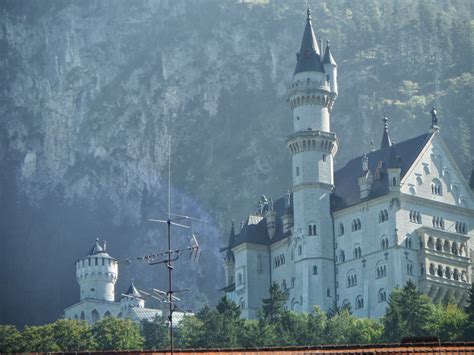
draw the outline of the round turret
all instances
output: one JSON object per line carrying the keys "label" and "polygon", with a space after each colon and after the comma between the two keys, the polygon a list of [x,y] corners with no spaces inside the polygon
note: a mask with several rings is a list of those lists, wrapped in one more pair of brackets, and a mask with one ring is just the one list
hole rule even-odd
{"label": "round turret", "polygon": [[110,256],[106,251],[106,243],[100,244],[97,238],[95,244],[86,256],[76,261],[76,278],[80,288],[80,299],[94,299],[115,302],[115,291],[114,287],[117,280],[118,272],[118,265],[117,260]]}

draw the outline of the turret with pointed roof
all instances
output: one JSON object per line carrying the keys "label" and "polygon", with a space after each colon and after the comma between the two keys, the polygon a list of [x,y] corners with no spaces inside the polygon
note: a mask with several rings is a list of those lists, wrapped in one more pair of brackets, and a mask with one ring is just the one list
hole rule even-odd
{"label": "turret with pointed roof", "polygon": [[307,13],[306,25],[305,27],[299,53],[297,53],[297,62],[294,74],[308,71],[325,72],[321,61],[320,50],[317,39],[312,26],[311,17],[311,12],[308,6]]}

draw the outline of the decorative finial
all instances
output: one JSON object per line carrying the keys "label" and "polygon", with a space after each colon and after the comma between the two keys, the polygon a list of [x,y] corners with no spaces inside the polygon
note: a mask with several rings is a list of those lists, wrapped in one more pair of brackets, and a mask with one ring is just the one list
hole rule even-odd
{"label": "decorative finial", "polygon": [[329,47],[329,40],[326,40],[326,43],[328,49]]}
{"label": "decorative finial", "polygon": [[439,129],[438,124],[438,120],[436,107],[435,109],[434,105],[431,111],[432,121],[431,129]]}
{"label": "decorative finial", "polygon": [[388,130],[388,118],[385,111],[384,112],[383,116],[384,128],[386,130]]}
{"label": "decorative finial", "polygon": [[311,18],[311,10],[309,5],[309,1],[308,3],[307,8],[307,19],[310,20]]}
{"label": "decorative finial", "polygon": [[99,237],[95,237],[97,238],[95,239],[98,244],[99,241]]}

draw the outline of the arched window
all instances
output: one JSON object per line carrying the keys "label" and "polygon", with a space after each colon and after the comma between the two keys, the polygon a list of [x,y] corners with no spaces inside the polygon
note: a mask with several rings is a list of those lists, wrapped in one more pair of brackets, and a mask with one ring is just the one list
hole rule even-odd
{"label": "arched window", "polygon": [[451,246],[451,250],[452,254],[458,255],[456,254],[458,254],[458,247],[456,242],[453,242]]}
{"label": "arched window", "polygon": [[378,301],[379,303],[386,302],[386,291],[384,289],[380,289],[378,292]]}
{"label": "arched window", "polygon": [[388,221],[388,211],[386,209],[379,211],[379,223],[382,223]]}
{"label": "arched window", "polygon": [[363,299],[361,295],[360,295],[356,297],[356,303],[355,301],[356,307],[356,309],[362,309],[364,307],[364,303]]}
{"label": "arched window", "polygon": [[430,275],[435,275],[435,267],[433,263],[431,263],[430,266],[429,271]]}
{"label": "arched window", "polygon": [[357,284],[357,275],[356,275],[354,270],[349,270],[347,274],[347,287],[349,287],[356,286]]}
{"label": "arched window", "polygon": [[92,322],[94,322],[98,321],[100,317],[99,312],[95,309],[91,312],[91,316]]}
{"label": "arched window", "polygon": [[436,243],[436,250],[438,251],[442,251],[442,240],[439,238],[437,238]]}
{"label": "arched window", "polygon": [[339,235],[344,235],[344,227],[343,223],[340,223],[339,226]]}
{"label": "arched window", "polygon": [[298,165],[296,168],[296,176],[299,176],[300,175],[300,171]]}
{"label": "arched window", "polygon": [[455,268],[453,272],[453,279],[457,281],[459,280],[459,272],[457,268]]}
{"label": "arched window", "polygon": [[384,250],[388,249],[389,247],[389,242],[388,237],[384,236],[383,236],[381,240],[381,249]]}
{"label": "arched window", "polygon": [[357,218],[353,220],[352,225],[352,231],[356,231],[361,229],[361,222],[359,218]]}
{"label": "arched window", "polygon": [[310,223],[308,226],[308,235],[311,236],[316,236],[317,234],[317,227],[316,223]]}
{"label": "arched window", "polygon": [[407,265],[407,274],[409,275],[413,275],[413,264],[412,262],[408,262]]}
{"label": "arched window", "polygon": [[361,249],[359,245],[357,245],[354,247],[353,254],[354,258],[356,259],[361,257]]}
{"label": "arched window", "polygon": [[243,283],[243,278],[241,273],[240,272],[237,276],[237,286],[241,286]]}
{"label": "arched window", "polygon": [[412,247],[412,241],[410,237],[407,237],[405,240],[405,246],[407,249],[411,249]]}
{"label": "arched window", "polygon": [[318,269],[316,265],[313,265],[313,275],[317,275],[318,273]]}
{"label": "arched window", "polygon": [[85,316],[84,311],[81,311],[80,318],[81,320],[85,320]]}
{"label": "arched window", "polygon": [[442,190],[442,186],[440,180],[439,180],[435,178],[435,179],[432,180],[431,189],[433,195],[435,195],[442,196],[443,192]]}
{"label": "arched window", "polygon": [[446,252],[450,252],[450,244],[449,240],[445,240],[443,247],[443,251]]}
{"label": "arched window", "polygon": [[298,255],[302,255],[302,247],[300,244],[298,247]]}
{"label": "arched window", "polygon": [[447,266],[445,272],[445,274],[446,278],[451,279],[452,275],[452,272],[449,266]]}
{"label": "arched window", "polygon": [[386,264],[385,266],[384,262],[380,261],[381,262],[377,263],[376,270],[376,278],[382,278],[386,276]]}
{"label": "arched window", "polygon": [[428,239],[428,243],[427,244],[428,248],[433,249],[434,247],[434,240],[432,236],[431,235]]}
{"label": "arched window", "polygon": [[341,262],[345,262],[345,254],[343,250],[341,250],[339,256],[339,261]]}
{"label": "arched window", "polygon": [[111,311],[106,311],[104,314],[104,318],[111,317],[112,316],[110,312]]}
{"label": "arched window", "polygon": [[437,275],[440,277],[444,276],[443,275],[443,269],[442,265],[438,265],[437,271]]}

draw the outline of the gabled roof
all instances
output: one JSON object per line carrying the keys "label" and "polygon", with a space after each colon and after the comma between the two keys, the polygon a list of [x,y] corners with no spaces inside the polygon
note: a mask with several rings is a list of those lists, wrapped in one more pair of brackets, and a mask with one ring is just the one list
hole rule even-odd
{"label": "gabled roof", "polygon": [[309,7],[308,9],[308,14],[299,53],[297,53],[297,62],[294,74],[301,72],[310,71],[325,72],[321,62],[319,45],[318,44],[315,34],[313,30]]}
{"label": "gabled roof", "polygon": [[[401,178],[403,178],[425,146],[432,136],[432,133],[426,133],[411,139],[368,153],[369,169],[373,175],[374,179],[370,193],[366,200],[372,199],[388,193],[388,179],[386,171],[387,167],[399,167],[401,170]],[[360,195],[360,190],[358,184],[358,178],[362,172],[361,155],[349,161],[344,167],[336,171],[334,177],[335,189],[331,197],[331,206],[333,211],[348,207],[361,202]]]}

